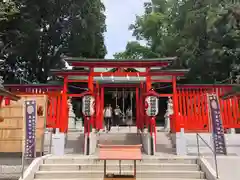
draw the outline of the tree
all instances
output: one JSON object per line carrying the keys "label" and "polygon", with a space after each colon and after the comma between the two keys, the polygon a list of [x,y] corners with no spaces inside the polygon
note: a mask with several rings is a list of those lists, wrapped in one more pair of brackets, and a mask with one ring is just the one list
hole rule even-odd
{"label": "tree", "polygon": [[[240,36],[239,29],[239,18],[240,6],[235,2],[220,0],[214,0],[210,1],[204,0],[189,0],[165,1],[155,0],[150,3],[145,3],[145,14],[141,16],[137,16],[135,24],[130,25],[130,29],[133,30],[133,34],[137,39],[146,41],[146,48],[151,50],[151,52],[155,53],[155,57],[164,56],[178,56],[180,60],[178,64],[178,68],[190,68],[191,70],[188,77],[188,82],[195,83],[212,83],[223,80],[229,77],[230,72],[232,71],[234,66],[239,65],[240,56],[239,51],[240,47],[239,40]],[[120,53],[125,54],[131,51],[135,58],[142,57],[146,58],[151,56],[147,54],[136,55],[140,52],[128,47],[125,52]]]}
{"label": "tree", "polygon": [[138,42],[134,42],[136,41],[132,42],[129,42],[126,47],[126,50],[123,52],[118,53],[114,54],[114,58],[117,59],[140,59],[154,57],[158,56],[158,54],[151,51],[151,49],[147,47],[142,45]]}
{"label": "tree", "polygon": [[[66,63],[62,61],[62,57],[66,55],[87,57],[91,56],[98,57],[105,57],[106,51],[103,40],[103,34],[105,31],[105,16],[103,15],[104,7],[100,0],[81,0],[76,1],[68,0],[30,0],[14,0],[15,6],[18,12],[12,16],[6,16],[4,20],[0,21],[0,31],[2,42],[4,48],[1,48],[1,57],[5,60],[4,75],[6,82],[18,82],[19,76],[31,82],[48,82],[50,68],[63,68]],[[2,5],[7,6],[5,2]]]}

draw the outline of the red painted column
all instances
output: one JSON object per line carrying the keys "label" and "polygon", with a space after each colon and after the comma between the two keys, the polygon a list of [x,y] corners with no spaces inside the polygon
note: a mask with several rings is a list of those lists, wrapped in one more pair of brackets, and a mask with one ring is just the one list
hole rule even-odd
{"label": "red painted column", "polygon": [[67,105],[68,107],[67,100],[67,92],[68,80],[68,76],[64,76],[64,82],[62,96],[62,112],[61,121],[60,132],[65,132],[63,133],[67,132],[68,126],[67,111]]}
{"label": "red painted column", "polygon": [[[93,79],[94,81],[93,75],[94,69],[92,68],[90,68],[90,73],[88,79],[88,88],[90,92],[94,93],[94,88]],[[87,126],[87,130],[88,134],[92,131],[93,126],[94,116],[92,116],[91,115],[90,120],[86,120],[87,124],[86,122]],[[96,102],[96,99],[95,100]]]}
{"label": "red painted column", "polygon": [[96,83],[95,90],[96,94],[95,95],[95,115],[94,124],[94,128],[99,129],[98,125],[99,113],[99,87],[98,83]]}
{"label": "red painted column", "polygon": [[176,130],[176,132],[180,132],[181,127],[182,125],[180,121],[179,123],[178,112],[178,97],[177,93],[176,80],[176,76],[173,76],[172,80],[173,92],[173,108],[174,112],[173,116],[175,124]]}
{"label": "red painted column", "polygon": [[4,98],[4,96],[0,96],[0,108],[2,106],[2,102]]}
{"label": "red painted column", "polygon": [[139,96],[140,102],[140,108],[139,115],[140,115],[139,119],[140,117],[139,121],[140,129],[142,130],[144,129],[145,121],[145,101],[143,96],[144,92],[144,86],[142,82],[141,81],[140,88],[140,98]]}
{"label": "red painted column", "polygon": [[11,105],[10,104],[10,98],[9,97],[5,97],[5,106]]}
{"label": "red painted column", "polygon": [[139,113],[139,109],[140,111],[139,104],[139,89],[140,88],[136,87],[136,125],[138,130],[140,128],[139,123],[139,116],[140,118]]}
{"label": "red painted column", "polygon": [[[150,91],[152,87],[151,76],[147,75],[146,78],[146,90],[148,93],[149,89]],[[150,68],[147,68],[146,71],[148,74],[150,70]]]}
{"label": "red painted column", "polygon": [[104,128],[103,125],[103,121],[104,117],[102,116],[104,116],[103,112],[104,108],[104,87],[101,87],[100,90],[101,97],[100,100],[100,113],[101,115],[99,120],[100,120],[99,124],[100,122],[100,128],[103,129]]}
{"label": "red painted column", "polygon": [[[151,76],[147,75],[146,78],[146,87],[145,90],[146,88],[146,93],[149,92],[152,88]],[[152,128],[148,126],[151,126],[150,120],[152,119],[146,115],[145,117],[146,119],[145,120],[147,128],[151,130]],[[146,72],[149,73],[150,69],[151,68],[146,68]],[[144,102],[145,104],[145,100],[144,98]]]}

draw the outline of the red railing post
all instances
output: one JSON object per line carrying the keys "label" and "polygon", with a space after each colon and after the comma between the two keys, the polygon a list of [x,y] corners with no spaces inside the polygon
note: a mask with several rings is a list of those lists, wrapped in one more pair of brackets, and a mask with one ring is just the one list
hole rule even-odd
{"label": "red railing post", "polygon": [[178,116],[179,118],[178,109],[178,94],[176,84],[176,76],[173,76],[172,80],[173,92],[173,112],[174,110],[173,118],[176,120],[174,120],[175,122],[176,132],[180,132],[181,126],[183,125],[181,121],[180,123]]}

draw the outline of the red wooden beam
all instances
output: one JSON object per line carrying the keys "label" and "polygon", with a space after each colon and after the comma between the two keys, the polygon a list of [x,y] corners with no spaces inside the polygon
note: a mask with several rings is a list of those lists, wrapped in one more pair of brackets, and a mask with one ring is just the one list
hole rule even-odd
{"label": "red wooden beam", "polygon": [[[139,76],[143,77],[152,76],[184,76],[186,73],[186,71],[182,70],[160,70],[158,71],[150,72],[152,71],[143,72],[123,72],[119,71],[113,72],[92,72],[91,71],[91,75],[95,77],[98,76],[103,76],[101,77],[108,76],[127,76],[127,75],[131,77],[132,76],[138,77]],[[59,76],[89,76],[90,74],[90,72],[85,71],[71,70],[51,70],[52,73]]]}
{"label": "red wooden beam", "polygon": [[[117,77],[126,76],[132,77],[132,76],[136,77],[140,76],[139,77],[153,76],[174,75],[180,76],[184,75],[183,73],[179,73],[163,72],[155,72],[151,73],[141,72],[120,72],[116,71],[118,72],[93,72],[92,75],[95,77],[108,77],[113,76]],[[60,76],[89,76],[90,74],[91,73],[86,72],[66,71],[60,71],[58,72],[54,72],[55,75]]]}
{"label": "red wooden beam", "polygon": [[141,86],[138,84],[100,84],[100,87],[112,87],[116,88],[114,87],[118,88],[116,87],[122,88],[137,87]]}
{"label": "red wooden beam", "polygon": [[107,76],[127,76],[131,77],[132,76],[136,77],[141,76],[139,77],[154,76],[184,76],[185,74],[186,73],[182,72],[166,71],[161,71],[157,72],[94,72],[93,75],[96,76],[104,76],[102,77]]}
{"label": "red wooden beam", "polygon": [[78,94],[66,94],[70,97],[82,97],[86,95],[93,95],[93,93],[89,91],[85,91],[85,92]]}
{"label": "red wooden beam", "polygon": [[159,94],[159,97],[173,97],[173,94]]}

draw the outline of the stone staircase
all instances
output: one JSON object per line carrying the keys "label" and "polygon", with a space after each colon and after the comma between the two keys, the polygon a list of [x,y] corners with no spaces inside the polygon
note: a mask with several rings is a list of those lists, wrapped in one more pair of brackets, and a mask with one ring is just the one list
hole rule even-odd
{"label": "stone staircase", "polygon": [[134,145],[141,144],[141,137],[137,133],[133,133],[117,132],[110,132],[108,133],[100,133],[98,139],[98,144],[111,145]]}
{"label": "stone staircase", "polygon": [[[60,179],[67,180],[98,180],[103,179],[103,161],[99,161],[96,157],[89,157],[68,155],[63,157],[49,157],[45,159],[43,164],[39,166],[39,170],[35,173],[34,178],[36,180],[45,180],[49,179],[54,180]],[[166,158],[143,156],[143,160],[137,162],[137,179],[141,179],[146,180],[148,179],[153,180],[196,180],[205,179],[205,173],[201,171],[196,159],[191,157],[187,158],[171,157]],[[125,174],[133,174],[133,161],[121,161],[121,172]],[[107,172],[112,173],[119,173],[119,161],[107,161]]]}

